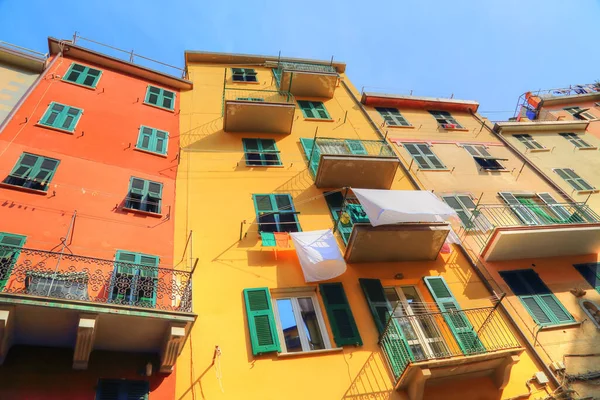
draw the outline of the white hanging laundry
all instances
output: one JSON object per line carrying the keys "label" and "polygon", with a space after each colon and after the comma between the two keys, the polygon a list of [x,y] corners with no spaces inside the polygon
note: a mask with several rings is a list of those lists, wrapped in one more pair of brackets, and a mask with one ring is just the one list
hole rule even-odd
{"label": "white hanging laundry", "polygon": [[386,225],[407,222],[442,222],[454,218],[458,218],[455,211],[433,193],[428,191],[396,190],[356,189],[352,190],[362,206],[373,226]]}
{"label": "white hanging laundry", "polygon": [[332,231],[329,229],[324,230],[290,233],[306,282],[313,282],[331,279],[341,275],[346,271],[346,264]]}

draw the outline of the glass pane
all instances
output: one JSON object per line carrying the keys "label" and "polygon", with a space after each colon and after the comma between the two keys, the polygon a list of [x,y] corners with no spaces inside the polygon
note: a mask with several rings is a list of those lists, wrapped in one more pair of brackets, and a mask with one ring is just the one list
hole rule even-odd
{"label": "glass pane", "polygon": [[52,170],[56,167],[58,161],[49,159],[44,159],[41,165],[41,168]]}
{"label": "glass pane", "polygon": [[173,108],[173,103],[172,99],[165,97],[163,99],[163,107],[168,108]]}
{"label": "glass pane", "polygon": [[158,95],[151,93],[148,99],[148,102],[152,104],[157,104],[158,102]]}
{"label": "glass pane", "polygon": [[149,145],[149,141],[150,139],[149,137],[144,135],[142,139],[141,147],[147,149]]}
{"label": "glass pane", "polygon": [[52,108],[53,111],[61,112],[64,108],[64,106],[59,104],[54,104]]}
{"label": "glass pane", "polygon": [[481,155],[488,157],[492,156],[491,155],[486,149],[484,146],[478,146],[477,148],[479,151]]}
{"label": "glass pane", "polygon": [[297,352],[302,351],[301,343],[296,319],[293,311],[291,299],[278,299],[277,302],[278,314],[283,334],[287,352]]}
{"label": "glass pane", "polygon": [[273,209],[271,202],[270,196],[266,195],[259,195],[255,197],[255,199],[258,212],[259,211],[272,211]]}
{"label": "glass pane", "polygon": [[149,89],[149,92],[152,93],[159,94],[161,90],[159,88],[151,86]]}
{"label": "glass pane", "polygon": [[291,200],[289,196],[287,195],[275,195],[275,199],[279,210],[290,210],[291,212],[292,207]]}
{"label": "glass pane", "polygon": [[45,123],[48,125],[53,125],[58,115],[57,113],[53,112],[52,112]]}
{"label": "glass pane", "polygon": [[324,349],[325,347],[320,329],[319,324],[312,300],[311,298],[299,298],[298,301],[304,330],[308,340],[309,346],[309,350],[315,350]]}
{"label": "glass pane", "polygon": [[76,81],[80,75],[80,72],[78,72],[74,70],[72,70],[68,75],[66,79],[67,80],[72,82],[76,82]]}
{"label": "glass pane", "polygon": [[36,156],[26,154],[28,155],[24,155],[20,163],[22,165],[29,166],[33,166],[37,160],[39,158]]}
{"label": "glass pane", "polygon": [[384,288],[384,293],[388,302],[394,311],[394,317],[400,317],[406,314],[401,304],[399,306],[400,299],[394,287]]}
{"label": "glass pane", "polygon": [[63,123],[62,128],[66,129],[70,129],[72,124],[74,120],[74,117],[70,115],[68,115]]}

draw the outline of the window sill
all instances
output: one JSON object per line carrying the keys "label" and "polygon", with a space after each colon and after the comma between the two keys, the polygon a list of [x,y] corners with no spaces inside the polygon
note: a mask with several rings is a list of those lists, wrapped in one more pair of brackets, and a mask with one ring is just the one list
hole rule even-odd
{"label": "window sill", "polygon": [[280,358],[290,358],[298,356],[299,357],[304,356],[319,355],[324,354],[337,353],[343,351],[343,347],[337,347],[335,348],[318,350],[308,351],[297,352],[285,353],[277,353],[277,357]]}
{"label": "window sill", "polygon": [[318,118],[304,118],[305,121],[309,121],[326,122],[335,122],[335,120],[334,119]]}
{"label": "window sill", "polygon": [[49,193],[48,192],[43,190],[33,189],[21,186],[9,184],[2,182],[0,182],[0,187],[29,193],[38,195],[45,196]]}
{"label": "window sill", "polygon": [[528,152],[536,153],[539,152],[549,152],[552,150],[548,148],[544,148],[542,149],[529,149]]}
{"label": "window sill", "polygon": [[77,86],[90,90],[95,91],[96,89],[96,87],[92,87],[77,83],[66,80],[63,78],[61,81],[69,84]]}
{"label": "window sill", "polygon": [[136,209],[124,207],[122,207],[122,210],[139,214],[156,218],[162,218],[162,214],[158,213],[144,211]]}
{"label": "window sill", "polygon": [[445,128],[441,126],[439,126],[437,127],[441,130],[452,131],[457,131],[468,132],[469,130],[470,129],[462,128]]}
{"label": "window sill", "polygon": [[481,168],[480,171],[485,172],[511,172],[510,170],[506,169],[487,169]]}
{"label": "window sill", "polygon": [[418,168],[418,171],[421,172],[449,172],[452,170],[447,168],[441,169],[424,169]]}
{"label": "window sill", "polygon": [[386,125],[388,124],[384,125],[387,130],[387,128],[396,129],[415,129],[415,126],[411,125],[406,126],[402,125]]}
{"label": "window sill", "polygon": [[253,165],[245,164],[246,167],[251,168],[282,168],[284,167],[283,163],[282,165]]}
{"label": "window sill", "polygon": [[575,322],[571,322],[562,324],[553,325],[541,326],[540,331],[552,330],[557,329],[568,328],[575,327],[579,327],[582,323],[582,321],[573,321]]}
{"label": "window sill", "polygon": [[54,127],[47,125],[39,123],[36,123],[35,126],[36,126],[47,129],[56,131],[67,134],[72,135],[76,134],[75,133],[75,130],[71,131],[59,128]]}
{"label": "window sill", "polygon": [[231,80],[231,83],[234,84],[247,84],[258,85],[261,83],[258,81],[241,81]]}
{"label": "window sill", "polygon": [[598,150],[598,147],[583,147],[581,148],[577,148],[577,150]]}
{"label": "window sill", "polygon": [[136,147],[134,147],[133,150],[140,152],[145,153],[156,156],[164,158],[167,158],[168,156],[167,154],[163,154],[155,152],[149,150],[143,149]]}
{"label": "window sill", "polygon": [[173,113],[175,113],[174,109],[171,109],[156,105],[149,103],[148,104],[145,100],[143,103],[145,105],[159,109]]}
{"label": "window sill", "polygon": [[600,190],[598,189],[593,189],[589,190],[584,190],[576,191],[577,194],[592,194],[600,192]]}

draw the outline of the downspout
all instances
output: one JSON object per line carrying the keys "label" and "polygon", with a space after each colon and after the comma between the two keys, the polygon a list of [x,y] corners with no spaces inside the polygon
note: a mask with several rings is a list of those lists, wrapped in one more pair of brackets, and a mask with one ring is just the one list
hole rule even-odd
{"label": "downspout", "polygon": [[33,91],[46,76],[48,71],[53,67],[56,62],[62,55],[62,53],[58,53],[52,60],[48,65],[40,74],[36,79],[32,85],[28,88],[24,94],[15,105],[11,111],[0,125],[0,135],[5,128],[15,115],[17,112]]}
{"label": "downspout", "polygon": [[536,165],[531,162],[499,133],[490,128],[475,112],[471,114],[479,121],[495,136],[508,148],[522,161],[526,163],[530,167],[545,181],[565,198],[571,202],[576,203],[576,201],[566,192],[552,181],[552,179],[548,176],[540,169]]}
{"label": "downspout", "polygon": [[[342,85],[353,100],[356,104],[373,129],[374,129],[384,142],[388,143],[386,136],[380,130],[377,124],[373,121],[364,108],[362,104],[356,97],[350,88],[346,84],[343,78],[341,81]],[[402,170],[405,176],[407,176],[415,188],[419,190],[425,190],[414,178],[405,166],[401,159],[397,156]],[[393,150],[393,144],[392,147]],[[394,152],[395,155],[395,149]]]}

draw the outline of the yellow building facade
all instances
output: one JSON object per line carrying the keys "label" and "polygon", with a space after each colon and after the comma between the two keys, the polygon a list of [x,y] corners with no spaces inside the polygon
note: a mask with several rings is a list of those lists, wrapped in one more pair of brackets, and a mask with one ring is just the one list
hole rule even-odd
{"label": "yellow building facade", "polygon": [[[377,227],[365,219],[363,199],[351,188],[365,188],[397,193],[434,188],[421,182],[438,179],[448,192],[459,178],[470,191],[481,190],[479,185],[468,186],[473,177],[460,178],[458,171],[406,174],[402,152],[392,139],[401,128],[386,138],[376,111],[361,102],[361,97],[345,75],[345,64],[271,57],[197,52],[186,52],[186,64],[194,89],[181,95],[181,144],[177,182],[175,254],[186,254],[181,262],[193,269],[193,308],[197,318],[176,365],[176,399],[372,399],[493,399],[526,398],[532,393],[551,392],[556,387],[527,383],[543,368],[499,305],[499,296],[491,292],[485,277],[474,269],[468,253],[460,245],[446,242],[451,227],[445,222],[404,223]],[[336,248],[346,261],[344,273],[326,280],[309,282],[295,249],[285,231],[309,232],[335,229]],[[527,171],[516,186],[540,185],[540,190],[552,190],[544,183],[534,182]],[[470,139],[482,125],[471,116],[465,118]],[[519,180],[510,172],[494,179],[504,182]],[[492,143],[495,137],[486,130],[481,139]],[[424,133],[418,129],[410,130],[413,137]]]}

